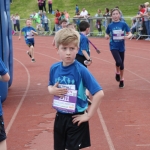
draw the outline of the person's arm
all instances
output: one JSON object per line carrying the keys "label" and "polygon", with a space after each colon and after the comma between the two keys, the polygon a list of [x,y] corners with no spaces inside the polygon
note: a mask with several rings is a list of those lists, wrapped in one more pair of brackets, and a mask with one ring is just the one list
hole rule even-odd
{"label": "person's arm", "polygon": [[108,40],[110,37],[106,32],[105,34],[105,38]]}
{"label": "person's arm", "polygon": [[36,31],[32,30],[31,31],[32,33],[38,35],[38,33]]}
{"label": "person's arm", "polygon": [[132,33],[130,32],[129,31],[125,37],[125,39],[130,39],[132,37]]}
{"label": "person's arm", "polygon": [[104,95],[103,90],[102,90],[98,91],[98,92],[94,94],[93,98],[92,103],[88,111],[88,113],[84,113],[83,115],[74,115],[73,118],[73,123],[74,123],[78,122],[78,126],[83,122],[85,122],[89,120],[90,120],[90,119],[94,114],[97,110],[101,102]]}
{"label": "person's arm", "polygon": [[48,86],[48,90],[51,95],[60,96],[58,97],[63,97],[63,94],[64,96],[67,92],[67,89],[65,88],[58,88],[58,84],[60,83],[55,83],[55,85],[51,86],[52,85]]}
{"label": "person's arm", "polygon": [[1,76],[0,74],[0,81],[2,81],[6,82],[10,80],[10,77],[8,73],[6,73],[6,74]]}

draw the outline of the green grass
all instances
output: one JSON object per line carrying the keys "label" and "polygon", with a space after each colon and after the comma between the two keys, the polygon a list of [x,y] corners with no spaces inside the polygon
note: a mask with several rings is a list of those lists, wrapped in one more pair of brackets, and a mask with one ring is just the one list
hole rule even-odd
{"label": "green grass", "polygon": [[[133,1],[125,0],[117,0],[119,1],[111,0],[73,0],[53,0],[53,8],[54,10],[58,8],[61,11],[67,10],[71,16],[72,18],[74,15],[75,10],[75,6],[77,3],[80,9],[80,10],[84,7],[86,8],[91,15],[92,17],[96,13],[98,8],[100,8],[102,10],[103,14],[106,7],[107,7],[111,9],[115,7],[115,6],[119,6],[119,7],[122,11],[125,17],[126,16],[133,16],[137,13],[138,9],[138,5],[139,5],[145,2],[145,0],[131,0]],[[30,14],[34,11],[38,12],[38,7],[36,1],[37,0],[13,0],[13,2],[11,5],[11,14],[13,14],[18,13],[21,17],[22,18],[28,18]],[[47,8],[49,7],[46,4]],[[53,16],[48,15],[51,17]]]}
{"label": "green grass", "polygon": [[[144,3],[146,1],[144,0],[131,0],[133,1],[125,0],[117,0],[119,1],[111,0],[53,0],[53,10],[58,9],[61,11],[67,10],[72,18],[74,15],[75,11],[75,7],[76,3],[78,5],[80,10],[83,8],[87,8],[86,9],[90,14],[92,16],[96,15],[97,9],[101,9],[102,13],[104,13],[106,7],[110,9],[114,8],[115,6],[119,6],[125,18],[126,17],[132,17],[136,15],[138,11],[138,7],[139,5]],[[32,12],[38,12],[38,6],[36,2],[36,0],[13,0],[13,2],[11,5],[11,11],[10,9],[11,14],[15,14],[18,13],[22,19],[30,18],[29,17]],[[53,20],[54,16],[50,14],[47,14],[48,17],[51,21],[53,27]],[[131,22],[131,19],[126,19],[126,21],[130,26]],[[46,7],[48,11],[48,4],[46,4]],[[21,28],[24,24],[22,21],[21,26]]]}

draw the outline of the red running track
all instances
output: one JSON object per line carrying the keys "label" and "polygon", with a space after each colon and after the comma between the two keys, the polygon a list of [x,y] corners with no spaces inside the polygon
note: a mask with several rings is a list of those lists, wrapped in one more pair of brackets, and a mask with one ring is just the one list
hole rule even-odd
{"label": "red running track", "polygon": [[[138,40],[126,41],[125,73],[125,89],[118,89],[118,83],[114,80],[115,72],[115,64],[110,52],[108,41],[102,38],[89,38],[102,52],[98,55],[91,46],[91,56],[93,60],[93,64],[88,68],[96,78],[103,88],[105,96],[97,112],[90,121],[91,140],[92,146],[89,148],[84,149],[86,150],[150,150],[150,91],[149,93],[150,85],[150,51],[149,47],[150,45],[149,41]],[[28,48],[25,44],[23,38],[19,42],[18,37],[14,36],[13,38],[14,56],[14,77],[12,86],[9,89],[7,100],[3,104],[5,126],[8,138],[7,137],[8,150],[53,150],[53,123],[55,114],[55,110],[52,107],[52,97],[48,92],[47,88],[48,82],[49,69],[51,65],[60,60],[55,49],[51,44],[53,37],[35,37],[35,56],[36,62],[32,63],[26,52]]]}

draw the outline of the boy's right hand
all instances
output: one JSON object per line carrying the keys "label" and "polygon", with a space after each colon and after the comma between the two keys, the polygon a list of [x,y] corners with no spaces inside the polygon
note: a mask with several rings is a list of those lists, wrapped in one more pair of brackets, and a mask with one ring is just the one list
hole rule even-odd
{"label": "boy's right hand", "polygon": [[20,40],[21,39],[20,35],[18,39]]}
{"label": "boy's right hand", "polygon": [[67,89],[65,88],[58,88],[58,83],[59,85],[58,81],[56,84],[55,82],[55,85],[51,87],[51,94],[56,95],[54,96],[63,97],[66,93],[67,95]]}
{"label": "boy's right hand", "polygon": [[106,34],[105,37],[108,41],[109,38],[109,35]]}

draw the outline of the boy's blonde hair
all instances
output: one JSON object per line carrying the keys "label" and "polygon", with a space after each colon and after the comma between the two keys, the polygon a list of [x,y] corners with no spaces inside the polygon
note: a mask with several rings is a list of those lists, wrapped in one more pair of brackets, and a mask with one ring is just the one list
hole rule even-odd
{"label": "boy's blonde hair", "polygon": [[63,44],[61,45],[67,45],[72,42],[74,42],[75,46],[79,47],[80,40],[80,36],[78,32],[70,28],[64,28],[56,32],[56,34],[54,38],[56,47],[57,47],[58,49],[59,45]]}

